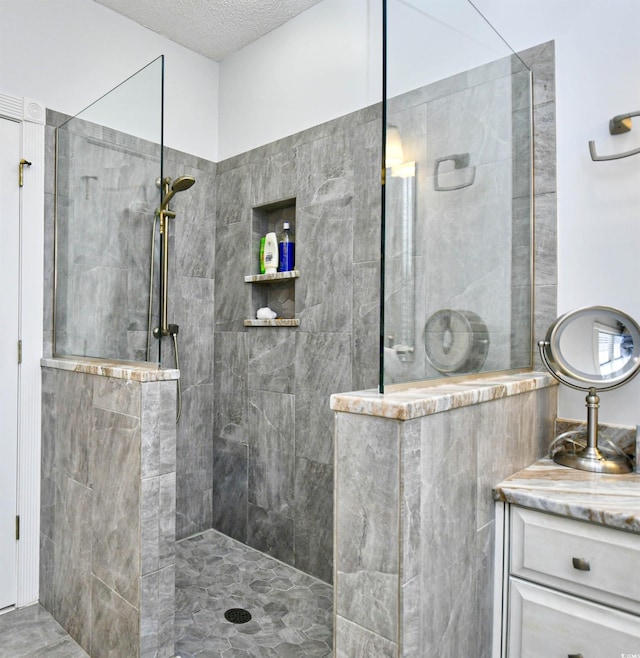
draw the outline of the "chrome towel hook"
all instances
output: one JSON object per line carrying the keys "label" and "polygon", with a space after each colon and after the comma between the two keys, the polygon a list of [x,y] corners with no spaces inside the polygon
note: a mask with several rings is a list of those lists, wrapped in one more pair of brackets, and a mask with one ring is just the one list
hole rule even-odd
{"label": "chrome towel hook", "polygon": [[[611,135],[615,135],[625,133],[630,131],[632,127],[632,117],[640,116],[640,110],[633,112],[614,116],[609,122],[609,131]],[[593,161],[601,161],[621,159],[638,154],[640,154],[640,147],[638,148],[617,154],[602,156],[597,155],[594,141],[592,139],[589,143],[590,156]]]}

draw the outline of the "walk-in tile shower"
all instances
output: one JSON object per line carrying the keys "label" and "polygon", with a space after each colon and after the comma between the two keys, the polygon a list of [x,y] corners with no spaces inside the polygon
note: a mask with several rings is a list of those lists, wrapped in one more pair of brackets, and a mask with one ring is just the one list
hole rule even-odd
{"label": "walk-in tile shower", "polygon": [[[70,431],[62,416],[91,410],[85,436],[74,436],[87,460],[83,503],[93,516],[95,449],[107,429],[141,451],[129,504],[142,505],[134,540],[154,553],[143,565],[139,592],[166,595],[176,556],[167,545],[212,528],[331,585],[333,578],[334,417],[328,401],[334,393],[489,370],[527,369],[531,366],[532,289],[531,80],[527,66],[502,43],[499,47],[408,81],[388,65],[387,96],[382,104],[359,110],[215,164],[165,147],[161,132],[162,60],[153,63],[114,92],[126,105],[142,96],[149,118],[141,124],[117,126],[110,117],[110,102],[72,120],[49,113],[48,143],[53,145],[57,125],[55,270],[47,254],[55,305],[48,303],[48,355],[72,366],[47,370],[48,420],[57,436]],[[261,327],[250,323],[265,283],[246,280],[257,273],[257,227],[268,226],[279,232],[284,221],[295,222],[297,277],[268,292],[292,307],[295,323]],[[386,34],[392,54],[408,24],[424,29],[460,33],[454,51],[469,54],[463,32],[484,24],[478,15],[470,26],[433,20],[434,3],[388,1],[387,12],[401,27]],[[147,627],[144,602],[123,616],[125,629],[136,627],[142,655],[170,655],[170,614],[164,607]],[[55,518],[69,501],[64,489],[74,478],[74,450],[55,452],[44,452],[49,498],[42,512]],[[45,521],[43,540],[43,593],[55,610],[79,604],[69,591],[55,589],[60,536]],[[114,421],[102,408],[102,386],[116,388],[123,405]],[[90,587],[100,577],[89,570],[75,574],[81,595],[96,596]],[[115,541],[117,526],[99,522],[106,541]],[[411,49],[412,67],[421,70],[425,54]],[[87,619],[81,638],[102,632]],[[173,185],[169,221],[160,221]],[[145,590],[144,576],[152,572],[155,589]],[[175,344],[179,340],[179,390]],[[91,395],[74,378],[90,383]],[[83,373],[70,372],[81,360]],[[110,384],[94,382],[107,375]]]}

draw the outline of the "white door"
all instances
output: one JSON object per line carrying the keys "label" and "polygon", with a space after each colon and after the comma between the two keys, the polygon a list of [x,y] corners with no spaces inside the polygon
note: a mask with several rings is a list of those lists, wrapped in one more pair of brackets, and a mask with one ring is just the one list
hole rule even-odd
{"label": "white door", "polygon": [[15,604],[17,599],[16,534],[17,486],[18,385],[19,297],[19,274],[20,208],[18,178],[18,167],[20,156],[21,123],[0,117],[0,311],[3,328],[0,334],[0,609]]}

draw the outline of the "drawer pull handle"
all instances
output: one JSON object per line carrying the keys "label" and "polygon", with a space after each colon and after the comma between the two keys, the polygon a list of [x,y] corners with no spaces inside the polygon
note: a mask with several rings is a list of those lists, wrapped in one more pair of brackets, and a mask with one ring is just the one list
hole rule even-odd
{"label": "drawer pull handle", "polygon": [[569,653],[568,658],[583,658],[583,655],[580,653],[576,654],[570,654]]}
{"label": "drawer pull handle", "polygon": [[[579,558],[573,557],[572,560],[573,567],[578,570],[585,571],[590,571],[590,565],[588,561],[583,558]],[[580,654],[576,654],[574,655],[570,655],[569,658],[580,658]]]}

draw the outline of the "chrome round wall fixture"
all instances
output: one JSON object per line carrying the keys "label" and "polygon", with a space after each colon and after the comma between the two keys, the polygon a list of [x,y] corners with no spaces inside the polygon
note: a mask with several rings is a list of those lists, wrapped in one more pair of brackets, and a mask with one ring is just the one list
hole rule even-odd
{"label": "chrome round wall fixture", "polygon": [[599,392],[615,389],[632,379],[640,369],[640,327],[631,317],[619,310],[604,306],[594,306],[578,309],[559,317],[550,327],[544,340],[538,343],[542,361],[550,372],[559,382],[576,390],[587,391],[586,402],[587,410],[587,438],[585,447],[566,446],[552,453],[554,461],[560,464],[582,470],[604,473],[629,473],[632,469],[632,460],[621,451],[605,456],[598,446],[598,426]]}
{"label": "chrome round wall fixture", "polygon": [[489,333],[486,325],[478,315],[470,311],[447,309],[442,309],[430,316],[425,326],[424,335],[424,342],[425,352],[428,360],[435,369],[444,374],[478,372],[485,362],[489,347]]}

